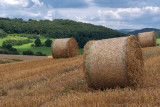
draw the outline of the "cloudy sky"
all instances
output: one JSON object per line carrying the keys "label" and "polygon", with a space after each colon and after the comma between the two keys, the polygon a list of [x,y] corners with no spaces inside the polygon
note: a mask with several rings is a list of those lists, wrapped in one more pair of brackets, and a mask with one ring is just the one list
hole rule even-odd
{"label": "cloudy sky", "polygon": [[38,20],[43,19],[47,19],[51,20],[56,19],[69,19],[77,21],[85,22],[90,23],[97,25],[101,25],[114,29],[139,29],[143,28],[148,27],[160,28],[160,0],[0,0],[0,17],[19,18],[23,18],[24,20],[33,19]]}

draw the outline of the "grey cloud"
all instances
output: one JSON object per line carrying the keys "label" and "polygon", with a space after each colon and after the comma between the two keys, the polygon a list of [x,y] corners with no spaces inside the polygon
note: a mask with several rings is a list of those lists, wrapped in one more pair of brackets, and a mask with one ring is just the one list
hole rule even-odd
{"label": "grey cloud", "polygon": [[160,0],[153,0],[155,1],[151,0],[93,0],[93,1],[97,6],[102,7],[103,6],[104,7],[117,8],[121,8],[136,7],[151,6],[160,6]]}
{"label": "grey cloud", "polygon": [[88,3],[84,0],[40,0],[45,3],[44,4],[52,6],[54,8],[74,8],[87,7],[88,5]]}
{"label": "grey cloud", "polygon": [[[158,0],[153,1],[145,0],[141,0],[141,2],[137,0],[120,0],[122,1],[115,0],[109,1],[111,0],[85,0],[83,1],[77,0],[52,0],[42,0],[39,2],[43,2],[44,6],[36,5],[30,0],[28,0],[29,5],[27,7],[19,6],[12,6],[10,5],[0,6],[0,17],[18,18],[22,18],[26,20],[31,18],[32,19],[38,20],[43,19],[48,19],[52,20],[53,19],[68,19],[90,23],[98,25],[102,25],[111,28],[115,29],[130,28],[134,28],[153,27],[160,28],[159,21],[160,23],[160,7],[158,7],[160,1]],[[88,6],[87,2],[85,1],[92,2],[96,2],[92,6]],[[132,8],[130,8],[136,5],[137,3],[136,7]],[[148,1],[149,2],[144,2],[144,1]],[[137,7],[140,6],[142,7]]]}

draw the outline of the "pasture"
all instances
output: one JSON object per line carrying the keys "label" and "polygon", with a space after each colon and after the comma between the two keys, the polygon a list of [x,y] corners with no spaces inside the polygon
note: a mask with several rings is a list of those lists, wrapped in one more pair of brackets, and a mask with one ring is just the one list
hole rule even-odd
{"label": "pasture", "polygon": [[[35,39],[29,39],[33,42],[31,43],[25,44],[18,46],[12,46],[17,49],[20,54],[22,54],[23,51],[32,50],[30,51],[37,52],[41,52],[49,56],[50,54],[51,56],[51,51],[50,47],[44,47],[46,46],[38,47],[31,47],[31,44],[34,44]],[[11,36],[9,35],[5,38],[0,39],[0,46],[2,46],[3,41],[8,40],[24,40],[28,38],[26,37],[22,37],[18,35],[19,36],[12,36],[14,35]],[[40,37],[41,43],[44,44],[45,44],[45,42],[47,39],[48,38]],[[54,40],[52,38],[49,39]]]}
{"label": "pasture", "polygon": [[8,40],[23,40],[28,38],[26,37],[14,36],[9,36],[8,34],[8,36],[4,38],[0,38],[0,46],[2,46],[3,41]]}
{"label": "pasture", "polygon": [[[25,44],[17,46],[12,46],[15,48],[16,48],[19,53],[22,54],[24,50],[25,51],[30,50],[34,52],[42,52],[42,53],[47,55],[48,56],[52,55],[51,54],[51,48],[49,47],[43,46],[39,47],[33,47],[30,45],[34,44],[35,39],[29,39],[33,42],[31,43]],[[13,33],[12,35],[8,35],[7,37],[3,38],[0,39],[0,46],[2,46],[3,41],[8,40],[23,40],[27,39],[27,37],[23,37],[17,34],[16,33],[13,37]],[[41,43],[44,45],[46,40],[49,39],[44,37],[40,37]],[[83,49],[79,49],[78,54],[83,54]],[[27,36],[30,34],[25,34]],[[50,39],[53,40],[53,38],[49,38]]]}
{"label": "pasture", "polygon": [[18,53],[19,51],[21,55],[23,52],[24,51],[30,50],[34,52],[41,52],[49,56],[50,54],[51,56],[51,48],[49,47],[43,47],[45,46],[41,47],[30,47],[32,46],[30,45],[34,43],[28,43],[29,44],[24,44],[20,46],[12,46],[18,50]]}
{"label": "pasture", "polygon": [[160,96],[159,98],[160,92],[160,55],[154,55],[149,57],[145,57],[144,64],[145,76],[143,80],[143,84],[138,85],[135,89],[129,87],[123,88],[118,87],[114,89],[98,90],[94,90],[88,87],[84,77],[82,55],[75,57],[71,58],[51,59],[52,58],[31,61],[27,61],[8,64],[0,65],[0,102],[1,106],[8,107],[16,106],[39,107],[39,106],[46,107],[94,107],[98,106],[102,107],[109,106],[135,106],[133,107],[142,106],[160,106]]}
{"label": "pasture", "polygon": [[158,45],[159,44],[160,46],[160,39],[156,39]]}

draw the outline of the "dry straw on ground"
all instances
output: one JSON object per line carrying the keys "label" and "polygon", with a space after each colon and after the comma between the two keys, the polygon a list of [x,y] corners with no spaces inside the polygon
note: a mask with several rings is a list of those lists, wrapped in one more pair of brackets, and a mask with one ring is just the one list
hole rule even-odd
{"label": "dry straw on ground", "polygon": [[144,62],[144,66],[146,74],[144,80],[144,85],[135,89],[129,88],[129,87],[122,89],[121,88],[109,89],[103,91],[99,90],[99,91],[88,88],[85,80],[83,71],[82,66],[79,66],[83,63],[82,56],[77,56],[77,57],[56,59],[54,60],[48,58],[39,60],[14,63],[0,65],[0,107],[59,107],[110,107],[114,106],[119,107],[147,107],[145,106],[154,107],[160,107],[160,96],[159,98],[160,92],[160,54],[159,56],[155,56],[145,60]]}
{"label": "dry straw on ground", "polygon": [[142,48],[142,51],[143,57],[145,60],[154,56],[160,55],[160,47],[158,46],[156,47],[150,47]]}
{"label": "dry straw on ground", "polygon": [[53,58],[64,58],[73,57],[77,55],[78,55],[78,45],[77,41],[73,38],[64,38],[62,39],[57,39],[52,42],[51,47],[52,54]]}
{"label": "dry straw on ground", "polygon": [[139,41],[142,48],[145,47],[152,47],[157,46],[156,40],[156,36],[154,31],[150,32],[138,33],[138,41]]}
{"label": "dry straw on ground", "polygon": [[48,58],[54,58],[52,56],[48,56]]}
{"label": "dry straw on ground", "polygon": [[107,39],[95,41],[91,41],[86,44],[84,51],[84,58],[83,56],[84,64],[84,70],[86,79],[89,87],[96,88],[94,89],[103,88],[112,88],[117,87],[136,86],[138,82],[142,79],[143,69],[143,60],[142,53],[140,45],[135,36],[130,36],[128,37],[123,37],[119,38]]}

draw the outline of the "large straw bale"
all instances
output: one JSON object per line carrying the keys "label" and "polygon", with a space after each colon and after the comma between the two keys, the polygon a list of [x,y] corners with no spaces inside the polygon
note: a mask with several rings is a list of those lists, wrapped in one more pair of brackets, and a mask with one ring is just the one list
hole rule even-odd
{"label": "large straw bale", "polygon": [[83,68],[84,70],[86,81],[87,79],[88,86],[97,89],[112,88],[119,87],[123,87],[130,86],[135,87],[142,80],[143,68],[143,61],[141,48],[139,43],[135,36],[128,36],[130,37],[125,37],[109,39],[98,40],[96,41],[91,41],[89,42],[85,45],[83,58],[84,64]]}
{"label": "large straw bale", "polygon": [[160,47],[158,46],[156,47],[150,47],[142,48],[142,52],[144,60],[152,57],[160,55]]}
{"label": "large straw bale", "polygon": [[139,41],[142,48],[145,47],[152,47],[157,46],[156,40],[156,36],[154,31],[150,32],[138,33],[138,41]]}
{"label": "large straw bale", "polygon": [[64,58],[73,57],[77,55],[78,55],[78,45],[77,41],[73,38],[63,38],[61,39],[56,39],[52,42],[51,46],[51,50],[53,58]]}

